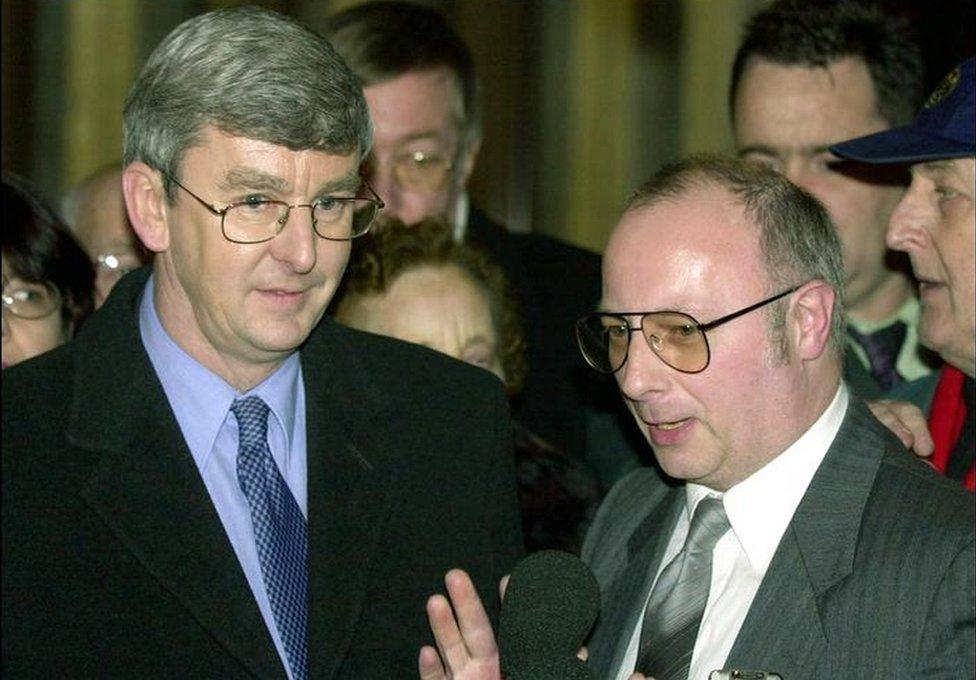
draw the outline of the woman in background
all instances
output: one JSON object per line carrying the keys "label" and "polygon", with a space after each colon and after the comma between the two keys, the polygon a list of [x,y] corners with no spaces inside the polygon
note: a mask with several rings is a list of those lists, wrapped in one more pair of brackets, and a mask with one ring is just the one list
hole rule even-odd
{"label": "woman in background", "polygon": [[[420,344],[493,372],[502,380],[511,399],[518,393],[526,372],[525,343],[518,310],[501,269],[491,264],[483,253],[453,240],[447,225],[430,219],[408,228],[398,221],[387,221],[355,244],[334,314],[338,321],[352,327]],[[594,474],[586,467],[515,423],[513,432],[519,501],[527,551],[552,548],[579,553],[585,531],[599,502],[600,486]]]}
{"label": "woman in background", "polygon": [[3,173],[2,313],[2,368],[24,361],[56,347],[70,339],[93,309],[94,270],[87,256],[55,213],[43,203],[28,182],[11,174]]}

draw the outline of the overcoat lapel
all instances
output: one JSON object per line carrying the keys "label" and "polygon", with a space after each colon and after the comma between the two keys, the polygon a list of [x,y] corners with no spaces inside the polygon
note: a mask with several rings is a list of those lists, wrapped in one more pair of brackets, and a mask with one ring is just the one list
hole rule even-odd
{"label": "overcoat lapel", "polygon": [[391,415],[383,413],[381,397],[369,380],[370,371],[333,321],[325,319],[301,353],[306,392],[308,460],[308,494],[310,574],[309,665],[310,677],[334,678],[352,641],[367,591],[368,576],[390,508],[390,478],[397,446],[389,437],[390,428],[376,423],[389,424]]}
{"label": "overcoat lapel", "polygon": [[849,408],[838,434],[813,478],[777,550],[730,653],[725,667],[778,672],[785,678],[800,679],[822,674],[824,668],[821,658],[828,644],[818,612],[818,597],[851,574],[863,512],[875,478],[885,446],[879,427],[864,405],[852,395]]}
{"label": "overcoat lapel", "polygon": [[[75,394],[68,429],[69,442],[99,457],[83,494],[86,502],[144,569],[178,600],[213,638],[259,678],[283,678],[285,673],[244,575],[140,339],[136,312],[146,275],[129,276],[103,310],[89,321],[78,340]],[[118,551],[118,545],[86,546],[93,553]]]}

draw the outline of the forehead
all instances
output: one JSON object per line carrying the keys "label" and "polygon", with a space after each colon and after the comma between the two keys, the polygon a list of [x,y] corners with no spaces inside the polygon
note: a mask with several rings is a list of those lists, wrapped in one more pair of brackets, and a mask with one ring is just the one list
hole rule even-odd
{"label": "forehead", "polygon": [[862,58],[845,57],[823,67],[781,64],[759,57],[753,57],[748,61],[739,84],[734,104],[734,120],[737,137],[785,134],[795,139],[798,133],[810,137],[809,143],[826,143],[845,138],[845,134],[887,127],[877,110],[875,88],[869,71]]}
{"label": "forehead", "polygon": [[724,308],[723,299],[735,301],[764,290],[765,276],[759,251],[757,227],[749,220],[738,200],[725,190],[717,187],[703,187],[628,212],[622,218],[612,235],[604,256],[602,305],[605,309],[623,311],[647,311],[671,309],[692,313]]}
{"label": "forehead", "polygon": [[[403,311],[404,316],[409,316],[411,311],[426,309],[453,314],[463,313],[474,318],[483,318],[490,324],[489,304],[487,297],[468,275],[456,266],[423,265],[403,272],[390,286],[385,295],[391,309]],[[450,322],[450,315],[444,319]]]}
{"label": "forehead", "polygon": [[374,124],[374,131],[377,141],[396,139],[400,140],[415,136],[443,133],[446,127],[454,128],[463,115],[463,105],[456,77],[447,67],[437,67],[430,69],[409,71],[392,79],[373,84],[363,88]]}
{"label": "forehead", "polygon": [[286,191],[298,189],[317,190],[322,183],[340,181],[346,184],[357,184],[358,151],[344,156],[316,149],[293,150],[278,144],[230,134],[209,126],[201,132],[199,142],[185,153],[181,163],[183,175],[204,174],[219,178],[225,188],[251,186]]}

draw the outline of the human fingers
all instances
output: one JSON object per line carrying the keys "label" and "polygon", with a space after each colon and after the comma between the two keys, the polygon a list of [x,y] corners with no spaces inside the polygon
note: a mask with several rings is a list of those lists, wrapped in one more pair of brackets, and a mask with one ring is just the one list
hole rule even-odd
{"label": "human fingers", "polygon": [[490,621],[470,577],[463,570],[453,569],[444,578],[464,646],[471,657],[482,659],[497,656],[497,647]]}
{"label": "human fingers", "polygon": [[902,443],[920,457],[930,456],[934,450],[934,443],[929,432],[925,417],[921,410],[913,404],[906,402],[885,399],[868,402],[869,407],[876,418],[897,436]]}
{"label": "human fingers", "polygon": [[500,579],[499,586],[499,595],[501,600],[504,600],[510,578],[510,574],[506,574]]}
{"label": "human fingers", "polygon": [[585,645],[578,650],[577,654],[577,658],[585,662],[588,658],[588,649]]}
{"label": "human fingers", "polygon": [[443,595],[437,594],[429,598],[427,604],[427,616],[439,655],[439,662],[449,677],[452,672],[464,666],[468,659],[468,652],[450,603]]}
{"label": "human fingers", "polygon": [[442,663],[440,655],[434,647],[428,646],[423,646],[420,651],[418,659],[419,676],[421,680],[449,680]]}

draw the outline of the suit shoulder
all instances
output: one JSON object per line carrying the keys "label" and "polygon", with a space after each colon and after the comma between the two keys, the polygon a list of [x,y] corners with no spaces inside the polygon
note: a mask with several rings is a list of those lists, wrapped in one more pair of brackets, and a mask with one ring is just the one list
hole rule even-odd
{"label": "suit shoulder", "polygon": [[866,513],[866,521],[872,520],[883,524],[887,531],[898,531],[902,535],[915,534],[951,544],[971,546],[976,536],[976,498],[957,481],[941,476],[929,466],[906,451],[896,442],[890,442],[882,459]]}
{"label": "suit shoulder", "polygon": [[2,382],[3,422],[14,426],[31,422],[38,416],[49,425],[58,419],[61,411],[66,411],[70,402],[74,372],[74,361],[73,344],[69,343],[44,354],[4,370]]}

